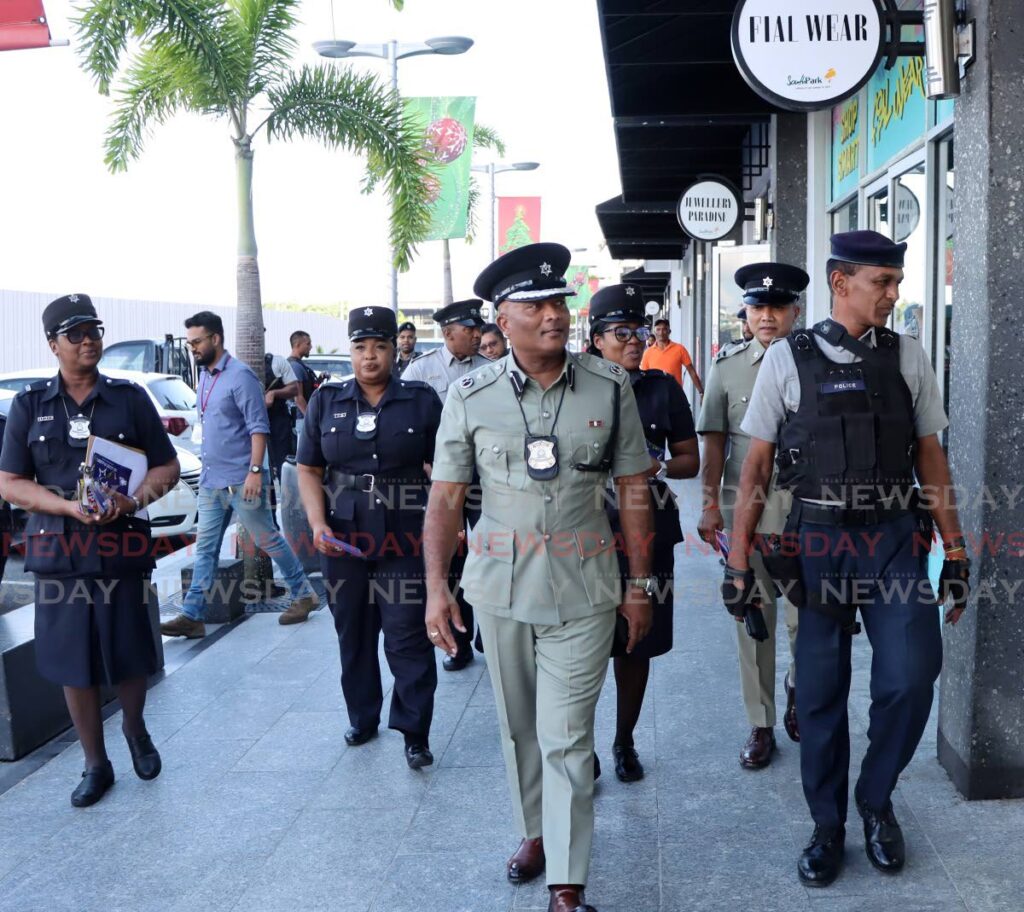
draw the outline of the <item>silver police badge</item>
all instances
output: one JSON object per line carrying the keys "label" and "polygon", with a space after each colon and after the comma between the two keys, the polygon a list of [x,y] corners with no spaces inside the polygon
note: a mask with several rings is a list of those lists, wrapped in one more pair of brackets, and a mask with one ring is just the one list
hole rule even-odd
{"label": "silver police badge", "polygon": [[356,432],[366,433],[374,431],[376,428],[377,418],[376,414],[370,413],[358,415],[356,426]]}
{"label": "silver police badge", "polygon": [[554,451],[555,441],[547,439],[539,439],[527,442],[528,455],[527,462],[529,468],[540,471],[549,469],[555,466],[557,461]]}
{"label": "silver police badge", "polygon": [[84,415],[80,414],[69,418],[69,438],[76,440],[87,440],[91,435],[90,419]]}

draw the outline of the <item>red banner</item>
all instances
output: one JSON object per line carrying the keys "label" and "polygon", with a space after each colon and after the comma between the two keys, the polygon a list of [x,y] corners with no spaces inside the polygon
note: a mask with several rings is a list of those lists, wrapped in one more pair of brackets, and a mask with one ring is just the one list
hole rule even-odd
{"label": "red banner", "polygon": [[47,47],[50,43],[50,32],[45,17],[42,0],[1,0],[0,5],[0,51]]}
{"label": "red banner", "polygon": [[540,240],[541,214],[541,197],[498,197],[498,225],[497,242],[499,255]]}

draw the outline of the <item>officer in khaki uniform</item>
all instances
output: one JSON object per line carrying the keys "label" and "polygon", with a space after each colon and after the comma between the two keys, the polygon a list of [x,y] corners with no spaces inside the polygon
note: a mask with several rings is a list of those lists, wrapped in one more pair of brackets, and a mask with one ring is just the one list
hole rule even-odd
{"label": "officer in khaki uniform", "polygon": [[[698,528],[701,538],[718,549],[716,533],[724,529],[731,539],[734,501],[739,487],[741,467],[751,440],[741,429],[762,360],[771,342],[788,334],[800,312],[796,302],[810,280],[806,273],[797,267],[776,263],[759,263],[740,268],[734,279],[743,290],[746,318],[754,334],[751,340],[730,344],[718,354],[709,376],[697,429],[704,438],[705,454],[702,476],[704,508]],[[751,555],[751,563],[767,597],[761,607],[769,636],[761,642],[749,637],[743,625],[736,626],[742,696],[752,730],[740,753],[740,765],[751,770],[769,765],[775,746],[774,728],[776,721],[775,692],[777,598],[759,553]],[[791,505],[791,494],[772,485],[757,530],[762,535],[781,534]],[[795,708],[795,669],[791,660],[786,680],[787,706],[783,725],[792,740],[799,741]],[[791,655],[796,655],[797,609],[783,598]]]}
{"label": "officer in khaki uniform", "polygon": [[[462,500],[476,470],[482,486],[482,515],[471,533],[462,585],[475,610],[494,690],[516,819],[523,842],[508,864],[508,879],[518,884],[546,872],[553,912],[590,910],[583,899],[593,834],[594,714],[616,628],[616,609],[624,617],[630,651],[651,627],[650,568],[652,521],[646,478],[652,467],[627,372],[614,363],[565,351],[570,318],[564,299],[574,293],[562,278],[570,262],[570,251],[558,244],[533,244],[504,255],[483,272],[473,290],[499,307],[498,323],[513,345],[511,354],[463,378],[449,392],[437,438],[425,534],[425,556],[428,582],[427,633],[449,655],[457,649],[448,620],[461,627],[457,606],[446,587],[448,561],[462,522]],[[616,479],[630,578],[623,594],[613,538],[604,506],[604,492],[609,473]]]}

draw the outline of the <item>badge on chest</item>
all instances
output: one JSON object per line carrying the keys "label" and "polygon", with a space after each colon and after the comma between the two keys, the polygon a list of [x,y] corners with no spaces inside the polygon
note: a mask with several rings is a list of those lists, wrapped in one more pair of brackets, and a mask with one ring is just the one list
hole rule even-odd
{"label": "badge on chest", "polygon": [[530,435],[525,438],[525,456],[528,474],[531,479],[538,480],[549,480],[554,478],[558,475],[559,469],[557,445],[558,439],[555,435],[541,436]]}
{"label": "badge on chest", "polygon": [[374,413],[365,413],[358,415],[354,435],[357,439],[364,440],[372,439],[376,437],[378,424],[377,415]]}

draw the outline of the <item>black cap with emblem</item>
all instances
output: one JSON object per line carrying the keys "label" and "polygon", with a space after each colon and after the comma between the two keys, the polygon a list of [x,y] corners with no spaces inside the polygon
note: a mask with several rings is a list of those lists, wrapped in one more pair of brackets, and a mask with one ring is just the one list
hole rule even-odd
{"label": "black cap with emblem", "polygon": [[460,324],[466,326],[481,328],[485,322],[481,316],[481,310],[483,302],[479,299],[474,298],[455,302],[433,313],[432,319],[442,327],[453,324]]}
{"label": "black cap with emblem", "polygon": [[96,323],[103,325],[89,295],[76,293],[63,296],[51,302],[44,310],[42,316],[42,321],[46,335],[51,338],[84,323]]}
{"label": "black cap with emblem", "polygon": [[743,290],[743,301],[746,306],[785,305],[796,302],[810,281],[808,274],[800,268],[782,263],[763,262],[744,266],[735,273],[735,281]]}
{"label": "black cap with emblem", "polygon": [[594,294],[589,305],[591,327],[602,323],[623,322],[646,322],[642,289],[638,286],[630,284],[618,284],[605,287]]}
{"label": "black cap with emblem", "polygon": [[746,310],[745,306],[736,313],[736,318],[742,322],[746,322],[747,318]]}
{"label": "black cap with emblem", "polygon": [[576,290],[568,286],[564,276],[570,265],[571,253],[568,248],[556,243],[538,243],[524,246],[511,251],[493,262],[478,276],[473,288],[475,294],[498,305],[505,301],[532,301],[555,297],[567,297],[576,295]]}
{"label": "black cap with emblem", "polygon": [[398,331],[395,313],[389,307],[373,306],[367,307],[357,307],[350,310],[348,321],[348,334],[350,341],[369,338],[380,338],[394,341]]}
{"label": "black cap with emblem", "polygon": [[853,264],[883,267],[903,268],[907,243],[896,243],[878,232],[867,230],[858,230],[834,234],[831,238],[831,258]]}

